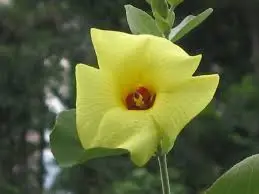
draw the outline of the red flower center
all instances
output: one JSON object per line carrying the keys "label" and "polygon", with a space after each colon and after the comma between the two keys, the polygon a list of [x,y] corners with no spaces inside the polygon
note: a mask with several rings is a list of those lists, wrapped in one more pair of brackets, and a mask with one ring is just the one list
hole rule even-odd
{"label": "red flower center", "polygon": [[138,87],[135,91],[135,92],[128,94],[128,95],[125,100],[127,108],[130,110],[146,110],[152,107],[154,103],[156,95],[152,93],[146,88],[144,87]]}

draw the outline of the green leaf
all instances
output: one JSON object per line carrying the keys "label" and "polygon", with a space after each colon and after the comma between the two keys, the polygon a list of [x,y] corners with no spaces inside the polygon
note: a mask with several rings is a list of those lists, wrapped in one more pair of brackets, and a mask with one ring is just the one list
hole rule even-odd
{"label": "green leaf", "polygon": [[154,19],[149,15],[145,12],[131,5],[125,5],[127,20],[130,29],[133,34],[149,34],[157,36],[162,36],[162,35],[157,27]]}
{"label": "green leaf", "polygon": [[156,12],[162,17],[165,18],[167,18],[168,12],[168,5],[166,1],[167,0],[151,0],[151,5],[153,13]]}
{"label": "green leaf", "polygon": [[162,34],[169,34],[171,28],[171,24],[169,24],[168,20],[167,20],[162,17],[156,12],[153,13],[155,18],[156,24],[157,25],[159,29]]}
{"label": "green leaf", "polygon": [[173,10],[168,10],[168,15],[166,19],[159,15],[159,13],[155,12],[157,11],[153,12],[155,18],[156,24],[161,32],[166,38],[170,32],[171,29],[174,23],[175,19],[175,14]]}
{"label": "green leaf", "polygon": [[173,11],[169,11],[167,20],[168,22],[169,25],[170,23],[170,27],[171,29],[175,21],[175,12]]}
{"label": "green leaf", "polygon": [[259,154],[258,154],[247,158],[234,166],[228,171],[224,174],[206,191],[205,190],[205,194],[258,194],[259,192]]}
{"label": "green leaf", "polygon": [[213,10],[211,7],[200,14],[196,16],[190,15],[185,18],[181,23],[171,30],[170,34],[169,35],[169,41],[170,39],[173,43],[174,42],[180,39],[204,21],[213,11]]}
{"label": "green leaf", "polygon": [[151,0],[147,0],[145,1],[149,4],[151,4]]}
{"label": "green leaf", "polygon": [[50,142],[51,150],[55,158],[60,166],[64,167],[68,167],[85,162],[91,159],[103,157],[108,156],[119,155],[127,152],[126,150],[120,149],[95,148],[86,150],[82,147],[77,134],[76,127],[76,116],[75,109],[65,111],[61,112],[58,116],[53,130],[50,136]]}
{"label": "green leaf", "polygon": [[170,5],[174,8],[175,8],[185,0],[167,0]]}

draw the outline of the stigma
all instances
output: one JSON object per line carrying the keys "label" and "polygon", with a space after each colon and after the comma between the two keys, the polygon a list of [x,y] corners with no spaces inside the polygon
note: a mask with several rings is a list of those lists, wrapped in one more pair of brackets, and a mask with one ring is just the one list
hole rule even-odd
{"label": "stigma", "polygon": [[146,110],[152,107],[154,103],[155,99],[155,94],[151,92],[151,91],[144,87],[139,87],[133,92],[128,94],[125,100],[126,105],[128,110]]}

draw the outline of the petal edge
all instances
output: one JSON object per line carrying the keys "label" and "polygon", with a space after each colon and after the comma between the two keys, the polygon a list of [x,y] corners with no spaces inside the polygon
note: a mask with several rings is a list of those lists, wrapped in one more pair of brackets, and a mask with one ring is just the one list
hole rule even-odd
{"label": "petal edge", "polygon": [[182,129],[196,116],[207,106],[212,99],[214,95],[219,82],[219,76],[216,74],[212,75],[209,75],[192,77],[190,80],[185,83],[180,85],[176,88],[174,92],[166,93],[162,93],[158,95],[155,103],[151,113],[156,121],[159,125],[164,135],[162,145],[163,152],[168,152],[172,147],[176,138]]}

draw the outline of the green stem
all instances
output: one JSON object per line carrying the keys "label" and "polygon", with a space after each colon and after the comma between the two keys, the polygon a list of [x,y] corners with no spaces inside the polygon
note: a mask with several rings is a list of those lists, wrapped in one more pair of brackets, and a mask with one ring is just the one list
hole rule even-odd
{"label": "green stem", "polygon": [[170,194],[170,189],[169,178],[168,174],[167,163],[166,154],[160,154],[160,153],[157,155],[160,169],[160,173],[161,177],[162,188],[163,194]]}

